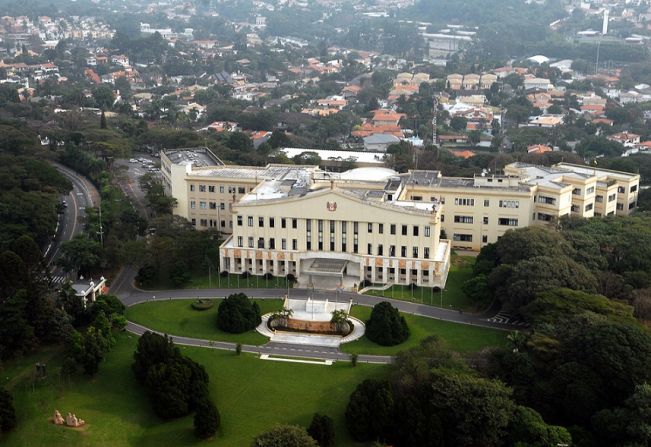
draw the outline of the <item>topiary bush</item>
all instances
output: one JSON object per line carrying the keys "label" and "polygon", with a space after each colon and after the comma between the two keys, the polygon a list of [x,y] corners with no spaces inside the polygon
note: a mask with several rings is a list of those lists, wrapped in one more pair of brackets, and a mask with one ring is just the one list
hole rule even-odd
{"label": "topiary bush", "polygon": [[218,308],[217,327],[221,330],[231,333],[242,333],[253,329],[261,323],[261,318],[259,306],[242,293],[237,293],[229,296],[221,302]]}
{"label": "topiary bush", "polygon": [[192,302],[191,307],[195,310],[202,311],[207,310],[213,307],[214,305],[214,301],[209,299],[199,299]]}
{"label": "topiary bush", "polygon": [[409,336],[410,332],[404,317],[400,315],[399,311],[388,302],[384,301],[374,306],[369,319],[366,323],[366,335],[371,341],[384,346],[391,346],[399,344],[405,341]]}

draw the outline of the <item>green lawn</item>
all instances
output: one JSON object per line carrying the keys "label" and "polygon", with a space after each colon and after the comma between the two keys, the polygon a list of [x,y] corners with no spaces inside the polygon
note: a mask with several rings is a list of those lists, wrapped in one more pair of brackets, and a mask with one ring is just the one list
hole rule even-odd
{"label": "green lawn", "polygon": [[[130,334],[123,334],[100,368],[99,374],[94,378],[77,377],[66,383],[58,377],[57,371],[61,361],[60,350],[46,349],[36,355],[4,365],[0,382],[8,387],[15,397],[19,423],[17,430],[0,439],[0,444],[7,447],[109,446],[113,447],[182,446],[207,445],[225,447],[249,446],[254,436],[278,423],[308,425],[313,413],[317,411],[331,416],[335,421],[339,446],[354,446],[344,427],[344,411],[350,394],[356,385],[367,377],[380,377],[386,374],[387,366],[359,364],[355,369],[347,362],[328,366],[262,361],[250,355],[237,356],[233,353],[202,348],[180,348],[188,355],[205,366],[210,377],[210,391],[221,413],[222,427],[214,440],[197,443],[192,432],[192,416],[168,422],[161,421],[152,412],[143,389],[136,383],[130,367],[137,338]],[[53,425],[49,420],[56,408],[63,414],[71,411],[88,422],[81,431]],[[47,361],[49,378],[32,386],[33,361]]]}
{"label": "green lawn", "polygon": [[[173,335],[255,345],[260,345],[265,343],[269,340],[254,330],[241,334],[233,334],[221,331],[216,326],[217,310],[221,300],[215,300],[215,304],[211,309],[200,311],[195,310],[190,306],[193,300],[188,299],[141,303],[127,309],[126,316],[130,320],[155,330]],[[271,300],[255,300],[260,307],[262,314],[281,309],[283,301],[278,299]]]}
{"label": "green lawn", "polygon": [[[372,342],[365,336],[357,341],[341,345],[341,350],[348,353],[384,355],[392,355],[417,345],[425,338],[435,334],[445,341],[446,346],[452,350],[464,353],[478,351],[486,347],[497,346],[505,346],[508,332],[499,330],[454,323],[406,314],[404,315],[410,330],[410,336],[407,341],[397,346],[385,347]],[[371,307],[361,306],[352,306],[351,315],[365,322],[370,318]]]}
{"label": "green lawn", "polygon": [[390,298],[421,303],[428,304],[438,307],[461,309],[468,311],[474,311],[478,310],[462,291],[463,284],[472,277],[472,266],[476,258],[472,257],[453,255],[446,286],[442,294],[439,292],[433,292],[432,288],[422,287],[417,287],[412,290],[410,286],[396,285],[391,287],[386,290],[371,290],[365,293],[370,295]]}

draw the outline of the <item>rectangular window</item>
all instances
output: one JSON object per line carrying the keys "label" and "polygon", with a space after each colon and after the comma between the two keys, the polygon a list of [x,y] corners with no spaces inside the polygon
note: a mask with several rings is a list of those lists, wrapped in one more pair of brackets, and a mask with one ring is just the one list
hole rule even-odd
{"label": "rectangular window", "polygon": [[274,228],[275,226],[275,218],[271,217],[269,219],[269,226],[270,228]]}
{"label": "rectangular window", "polygon": [[391,245],[389,251],[389,256],[391,257],[395,257],[396,253],[396,247],[393,245]]}
{"label": "rectangular window", "polygon": [[219,192],[222,193],[224,193],[225,189],[224,191],[224,186],[220,186],[219,188]]}
{"label": "rectangular window", "polygon": [[455,198],[455,205],[462,206],[474,206],[474,198]]}
{"label": "rectangular window", "polygon": [[556,199],[552,197],[542,196],[538,196],[536,202],[546,204],[555,205],[556,203]]}
{"label": "rectangular window", "polygon": [[383,234],[384,230],[384,224],[380,223],[379,225],[378,223],[378,232],[379,234]]}
{"label": "rectangular window", "polygon": [[623,210],[624,208],[624,207],[623,203],[617,203],[616,208],[618,210]]}
{"label": "rectangular window", "polygon": [[220,208],[221,210],[225,210],[225,205],[222,201],[220,204]]}
{"label": "rectangular window", "polygon": [[453,236],[453,241],[464,242],[472,242],[472,235],[470,234],[462,234],[454,233]]}
{"label": "rectangular window", "polygon": [[608,196],[608,202],[612,202],[612,201],[616,200],[616,194],[613,194]]}
{"label": "rectangular window", "polygon": [[473,217],[471,216],[463,216],[455,215],[454,217],[454,221],[455,223],[472,224],[473,222]]}
{"label": "rectangular window", "polygon": [[373,231],[373,225],[372,223],[368,223],[368,233],[372,233]]}
{"label": "rectangular window", "polygon": [[408,226],[406,225],[402,225],[401,228],[401,233],[404,237],[405,236],[408,234]]}
{"label": "rectangular window", "polygon": [[275,249],[275,238],[270,238],[269,241],[269,249]]}
{"label": "rectangular window", "polygon": [[483,243],[487,243],[488,239],[487,235],[482,235],[482,241]]}
{"label": "rectangular window", "polygon": [[193,192],[195,191],[195,186],[192,184],[190,184],[190,191]]}
{"label": "rectangular window", "polygon": [[248,216],[247,218],[248,224],[249,227],[253,227],[253,218],[252,216]]}
{"label": "rectangular window", "polygon": [[401,246],[401,257],[406,257],[407,255],[407,247],[405,246]]}
{"label": "rectangular window", "polygon": [[281,228],[286,228],[286,220],[285,218],[281,218]]}
{"label": "rectangular window", "polygon": [[258,220],[258,226],[262,228],[263,226],[264,228],[264,217],[259,217]]}
{"label": "rectangular window", "polygon": [[244,194],[246,192],[244,187],[238,187],[238,194]]}
{"label": "rectangular window", "polygon": [[593,186],[589,187],[588,187],[586,191],[586,194],[591,194],[595,192],[595,187],[591,187]]}
{"label": "rectangular window", "polygon": [[286,251],[287,247],[286,239],[282,238],[284,239],[281,239],[281,249]]}
{"label": "rectangular window", "polygon": [[634,185],[630,187],[630,192],[632,193],[637,191],[638,187],[638,185]]}
{"label": "rectangular window", "polygon": [[581,195],[581,189],[579,188],[574,188],[572,192],[573,195]]}
{"label": "rectangular window", "polygon": [[240,215],[238,215],[237,218],[237,224],[238,226],[242,226],[243,224],[243,217]]}
{"label": "rectangular window", "polygon": [[412,247],[412,257],[414,258],[418,258],[418,247]]}
{"label": "rectangular window", "polygon": [[500,200],[499,203],[499,207],[502,208],[519,208],[519,201],[517,200]]}
{"label": "rectangular window", "polygon": [[217,209],[217,203],[215,202],[209,202],[209,207],[212,211],[213,210]]}
{"label": "rectangular window", "polygon": [[430,257],[430,251],[429,247],[424,247],[424,251],[423,256],[425,259],[429,259]]}
{"label": "rectangular window", "polygon": [[215,191],[215,186],[211,186],[213,185],[209,186],[208,185],[208,190],[210,193],[214,193]]}
{"label": "rectangular window", "polygon": [[415,225],[413,227],[413,236],[419,236],[419,226]]}
{"label": "rectangular window", "polygon": [[292,219],[292,227],[293,229],[297,229],[297,219]]}
{"label": "rectangular window", "polygon": [[391,224],[390,227],[390,233],[391,235],[395,235],[396,233],[396,226],[395,224]]}
{"label": "rectangular window", "polygon": [[414,201],[422,201],[422,196],[413,196],[410,198]]}
{"label": "rectangular window", "polygon": [[594,204],[590,203],[585,206],[585,211],[591,211],[593,209],[593,205]]}
{"label": "rectangular window", "polygon": [[195,201],[191,201],[190,203],[190,207],[191,209],[195,209],[196,207],[196,203]]}
{"label": "rectangular window", "polygon": [[595,202],[598,203],[603,203],[603,199],[604,199],[603,195],[597,195],[595,198]]}
{"label": "rectangular window", "polygon": [[258,243],[257,245],[258,249],[263,249],[264,247],[264,238],[260,237],[262,238],[258,238]]}
{"label": "rectangular window", "polygon": [[292,239],[292,250],[297,250],[297,239]]}
{"label": "rectangular window", "polygon": [[486,199],[484,199],[483,204],[484,202],[484,207],[489,207],[490,205],[490,200]]}
{"label": "rectangular window", "polygon": [[380,244],[378,246],[378,256],[383,256],[383,246],[384,245]]}
{"label": "rectangular window", "polygon": [[368,243],[370,244],[367,244],[367,253],[368,255],[372,255],[372,244]]}
{"label": "rectangular window", "polygon": [[425,226],[424,229],[424,236],[426,237],[430,237],[430,233],[431,231],[430,226]]}
{"label": "rectangular window", "polygon": [[194,218],[191,219],[191,224],[194,226],[196,226],[196,219]]}
{"label": "rectangular window", "polygon": [[237,239],[237,246],[239,247],[243,247],[243,238],[242,236],[238,236]]}
{"label": "rectangular window", "polygon": [[252,237],[248,237],[248,247],[250,248],[254,248],[254,238]]}
{"label": "rectangular window", "polygon": [[206,185],[199,185],[199,192],[206,192]]}
{"label": "rectangular window", "polygon": [[358,234],[358,222],[354,222],[353,225],[353,232],[354,234]]}
{"label": "rectangular window", "polygon": [[518,219],[508,218],[498,218],[498,225],[503,226],[518,226]]}
{"label": "rectangular window", "polygon": [[483,219],[483,224],[488,224],[489,222],[489,218],[486,216],[484,216]]}
{"label": "rectangular window", "polygon": [[618,187],[618,193],[625,193],[626,191],[625,187],[619,186]]}
{"label": "rectangular window", "polygon": [[537,220],[542,221],[546,221],[548,222],[552,220],[552,216],[548,214],[540,213],[538,213],[537,216]]}
{"label": "rectangular window", "polygon": [[207,207],[207,202],[203,201],[200,201],[199,206],[200,204],[200,209],[206,209]]}

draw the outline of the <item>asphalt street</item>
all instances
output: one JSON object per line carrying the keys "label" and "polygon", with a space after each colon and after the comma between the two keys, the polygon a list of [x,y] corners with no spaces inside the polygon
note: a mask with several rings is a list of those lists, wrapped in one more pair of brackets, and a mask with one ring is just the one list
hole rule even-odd
{"label": "asphalt street", "polygon": [[75,236],[82,233],[84,228],[85,212],[86,208],[95,206],[99,201],[99,193],[92,183],[84,177],[72,170],[55,162],[51,162],[57,170],[70,180],[72,185],[72,189],[69,194],[61,196],[61,200],[66,202],[67,206],[59,217],[58,225],[56,233],[51,243],[46,250],[45,257],[47,262],[51,267],[50,271],[54,285],[62,283],[66,278],[66,273],[54,264],[60,253],[60,248],[62,243],[70,240]]}

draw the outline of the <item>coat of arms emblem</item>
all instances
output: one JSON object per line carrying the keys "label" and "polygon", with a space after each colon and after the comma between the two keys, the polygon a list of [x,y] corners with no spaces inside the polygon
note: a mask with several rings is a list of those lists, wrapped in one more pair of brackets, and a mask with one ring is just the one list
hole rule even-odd
{"label": "coat of arms emblem", "polygon": [[328,211],[335,211],[337,207],[337,203],[335,202],[327,202],[327,207]]}

